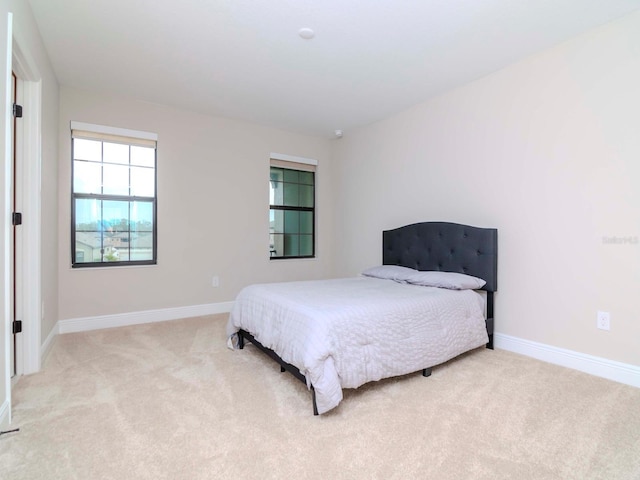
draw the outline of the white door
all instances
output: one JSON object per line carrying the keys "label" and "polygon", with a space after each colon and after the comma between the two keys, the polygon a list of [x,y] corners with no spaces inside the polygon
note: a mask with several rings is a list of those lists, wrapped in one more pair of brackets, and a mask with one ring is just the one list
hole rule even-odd
{"label": "white door", "polygon": [[20,96],[18,89],[19,82],[16,74],[12,71],[12,88],[13,120],[11,124],[12,140],[11,144],[12,154],[12,176],[11,180],[12,190],[11,208],[13,215],[12,221],[13,225],[12,229],[11,276],[12,303],[11,307],[12,317],[12,337],[10,341],[10,372],[13,379],[20,370],[18,361],[22,346],[21,342],[22,300],[22,249],[21,206],[19,186],[21,182],[22,168],[18,145],[21,133],[20,122],[21,117]]}

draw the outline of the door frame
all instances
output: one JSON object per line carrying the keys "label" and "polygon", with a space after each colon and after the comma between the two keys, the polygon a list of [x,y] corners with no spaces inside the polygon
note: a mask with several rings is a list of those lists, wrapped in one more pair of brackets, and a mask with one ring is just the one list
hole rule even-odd
{"label": "door frame", "polygon": [[40,186],[41,158],[41,76],[27,49],[20,48],[29,44],[26,40],[22,41],[19,33],[13,31],[13,14],[3,7],[0,31],[0,58],[2,77],[0,84],[4,91],[0,93],[0,109],[4,131],[0,131],[2,151],[0,155],[0,182],[3,191],[0,201],[0,254],[2,259],[0,263],[0,312],[5,321],[0,320],[2,331],[1,338],[4,352],[2,379],[3,386],[0,401],[0,426],[8,425],[11,420],[11,395],[10,350],[9,345],[12,317],[11,307],[12,287],[10,280],[11,262],[9,257],[11,246],[11,223],[10,200],[11,181],[10,172],[12,159],[10,137],[11,105],[9,84],[12,68],[24,81],[22,87],[24,98],[23,112],[26,120],[23,124],[23,149],[24,173],[22,191],[25,198],[23,209],[25,214],[23,236],[25,243],[23,247],[32,253],[24,266],[24,284],[30,286],[23,297],[23,310],[24,318],[21,356],[17,361],[23,374],[35,372],[40,369],[41,355],[42,290],[41,285],[41,190]]}
{"label": "door frame", "polygon": [[19,39],[13,36],[12,62],[13,70],[18,78],[18,90],[22,99],[23,114],[21,136],[16,147],[16,155],[22,163],[21,175],[16,186],[21,201],[23,217],[21,251],[22,273],[21,277],[23,329],[22,334],[17,337],[16,377],[37,372],[41,369],[41,326],[44,310],[42,301],[41,268],[41,95],[41,77],[33,59],[21,48]]}
{"label": "door frame", "polygon": [[0,267],[0,311],[2,326],[2,331],[1,335],[3,354],[2,362],[3,372],[2,398],[0,398],[0,427],[7,427],[11,420],[11,371],[10,350],[11,330],[10,325],[12,313],[12,301],[10,277],[11,271],[11,263],[10,258],[12,237],[10,228],[11,218],[10,210],[11,194],[11,165],[12,157],[10,145],[12,145],[10,120],[11,122],[10,107],[11,88],[9,83],[11,75],[12,37],[13,14],[2,8],[3,18],[3,24],[0,28],[0,47],[1,74],[0,85],[3,90],[0,94],[0,144],[2,151],[0,157],[0,220]]}

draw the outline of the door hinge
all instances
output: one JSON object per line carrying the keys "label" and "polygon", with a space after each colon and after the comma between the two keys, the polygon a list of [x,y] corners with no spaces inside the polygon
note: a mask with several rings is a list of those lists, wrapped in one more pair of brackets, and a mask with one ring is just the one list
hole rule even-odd
{"label": "door hinge", "polygon": [[13,212],[12,217],[12,223],[14,226],[21,225],[22,223],[22,213],[18,212]]}
{"label": "door hinge", "polygon": [[23,107],[20,105],[14,103],[13,106],[13,116],[17,118],[22,118],[23,114]]}
{"label": "door hinge", "polygon": [[22,321],[20,320],[15,320],[13,321],[12,332],[14,334],[21,333],[22,331]]}

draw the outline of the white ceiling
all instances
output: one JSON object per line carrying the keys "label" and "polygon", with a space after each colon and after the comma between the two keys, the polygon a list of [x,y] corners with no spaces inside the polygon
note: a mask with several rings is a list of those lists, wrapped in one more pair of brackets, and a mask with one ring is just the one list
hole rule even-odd
{"label": "white ceiling", "polygon": [[[29,0],[60,84],[97,91],[104,91],[219,116],[239,119],[330,138],[335,129],[349,130],[384,118],[442,92],[478,78],[543,49],[640,8],[639,0],[50,0]],[[314,29],[316,36],[309,41],[298,37],[298,30],[304,26]]]}

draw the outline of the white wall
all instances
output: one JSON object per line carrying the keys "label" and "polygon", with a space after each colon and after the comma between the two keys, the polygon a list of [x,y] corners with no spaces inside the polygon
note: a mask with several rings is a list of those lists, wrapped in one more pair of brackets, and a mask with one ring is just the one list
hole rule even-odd
{"label": "white wall", "polygon": [[[640,306],[637,301],[640,284],[640,39],[640,13],[636,13],[376,124],[346,133],[334,152],[336,238],[340,239],[333,264],[338,275],[351,275],[381,260],[381,230],[417,221],[442,220],[499,228],[499,291],[496,297],[496,330],[502,334],[640,366]],[[611,312],[611,332],[596,329],[596,310]],[[635,238],[635,243],[606,244],[603,237]]]}
{"label": "white wall", "polygon": [[[249,283],[321,278],[330,275],[332,220],[330,141],[296,134],[237,121],[212,117],[167,107],[63,87],[60,92],[59,167],[59,318],[65,320],[123,313],[233,301],[240,289]],[[121,267],[93,269],[70,269],[70,124],[72,120],[158,133],[158,265],[150,267]],[[268,185],[269,156],[272,152],[317,159],[319,164],[317,175],[317,258],[312,260],[269,261]],[[220,277],[220,286],[214,289],[211,284],[213,274]]]}

